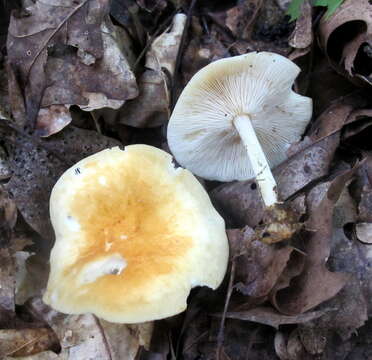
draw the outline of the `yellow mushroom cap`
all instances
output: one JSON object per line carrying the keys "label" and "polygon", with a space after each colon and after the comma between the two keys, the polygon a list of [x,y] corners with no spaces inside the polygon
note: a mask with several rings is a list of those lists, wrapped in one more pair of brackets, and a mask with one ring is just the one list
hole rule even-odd
{"label": "yellow mushroom cap", "polygon": [[126,146],[124,151],[117,148],[108,149],[83,159],[63,174],[54,187],[50,199],[50,214],[56,237],[50,260],[51,269],[44,301],[57,310],[65,313],[76,314],[90,312],[110,322],[135,323],[159,319],[174,315],[185,310],[187,297],[193,286],[208,286],[214,289],[222,282],[228,262],[228,245],[224,221],[213,207],[205,190],[190,172],[181,168],[175,169],[170,155],[163,151],[147,145]]}

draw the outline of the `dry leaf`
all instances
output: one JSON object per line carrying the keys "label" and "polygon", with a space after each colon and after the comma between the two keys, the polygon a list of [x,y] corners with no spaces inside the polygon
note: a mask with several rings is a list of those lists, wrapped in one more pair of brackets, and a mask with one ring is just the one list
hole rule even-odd
{"label": "dry leaf", "polygon": [[0,248],[0,291],[0,328],[10,328],[14,327],[15,319],[15,281],[14,277],[15,271],[15,266],[14,261],[11,254],[7,248]]}
{"label": "dry leaf", "polygon": [[22,251],[15,252],[15,257],[17,266],[17,270],[15,275],[16,279],[16,287],[15,300],[17,305],[23,305],[29,298],[37,296],[41,296],[46,287],[49,271],[49,267],[46,262],[45,255],[40,253],[34,254]]}
{"label": "dry leaf", "polygon": [[203,67],[207,65],[211,62],[229,56],[229,52],[226,46],[221,41],[218,36],[217,31],[213,26],[210,32],[211,33],[203,34],[199,24],[192,27],[192,32],[190,35],[190,41],[185,48],[182,59],[181,68],[182,81],[181,88],[176,90],[180,92],[189,81],[193,75]]}
{"label": "dry leaf", "polygon": [[356,179],[351,188],[353,197],[357,200],[358,214],[358,221],[367,223],[372,222],[372,157],[369,153],[366,160],[358,171]]}
{"label": "dry leaf", "polygon": [[[266,244],[256,239],[252,230],[248,227],[241,230],[237,229],[227,231],[232,250],[232,254],[235,258],[236,266],[235,284],[234,287],[244,294],[257,299],[265,298],[270,292],[274,286],[287,263],[293,248],[288,246],[282,246],[281,244],[271,245]],[[234,255],[234,249],[238,246],[234,244],[240,244],[240,248]]]}
{"label": "dry leaf", "polygon": [[247,311],[231,311],[226,314],[226,317],[229,318],[255,322],[271,326],[277,328],[281,325],[288,324],[296,324],[310,321],[317,318],[322,316],[326,312],[325,310],[319,311],[315,311],[297,315],[290,316],[282,314],[270,307],[263,307],[254,308]]}
{"label": "dry leaf", "polygon": [[6,188],[14,197],[17,207],[28,224],[43,237],[51,241],[53,238],[53,231],[50,225],[48,204],[51,190],[57,180],[62,173],[75,163],[85,157],[108,147],[119,146],[119,142],[115,140],[101,135],[96,132],[72,127],[68,127],[61,132],[45,140],[41,140],[38,147],[28,139],[19,134],[15,134],[13,140],[16,143],[7,142],[7,150],[11,155],[12,160],[11,164],[13,175],[9,182],[6,184]]}
{"label": "dry leaf", "polygon": [[359,241],[360,241],[366,244],[372,244],[372,223],[360,223],[356,224],[356,235]]}
{"label": "dry leaf", "polygon": [[59,342],[54,333],[50,328],[25,328],[23,329],[18,329],[0,330],[0,358],[2,359],[6,356],[10,356],[15,358],[27,356],[39,353],[48,350],[52,350],[59,351]]}
{"label": "dry leaf", "polygon": [[285,336],[281,331],[277,331],[275,335],[274,341],[274,345],[276,354],[280,359],[281,360],[289,360],[289,356],[287,351],[286,340]]}
{"label": "dry leaf", "polygon": [[319,30],[321,43],[331,65],[338,71],[358,84],[371,84],[372,80],[368,65],[371,61],[369,50],[372,45],[372,4],[367,0],[345,0],[330,18],[323,17],[320,23]]}
{"label": "dry leaf", "polygon": [[248,2],[242,0],[238,0],[235,5],[226,11],[218,12],[210,12],[209,15],[217,23],[221,26],[226,28],[232,33],[235,38],[237,38],[249,41],[251,39],[254,23],[257,18],[258,13],[262,5],[263,1],[261,0],[256,0]]}
{"label": "dry leaf", "polygon": [[6,180],[7,179],[11,177],[11,173],[9,165],[8,156],[2,146],[0,146],[0,181]]}
{"label": "dry leaf", "polygon": [[145,72],[140,77],[138,81],[139,91],[139,96],[135,99],[127,102],[118,113],[119,123],[141,128],[161,126],[167,122],[169,118],[170,97],[167,78],[173,79],[176,61],[186,21],[186,15],[180,13],[174,16],[172,26],[154,40],[146,56]]}
{"label": "dry leaf", "polygon": [[343,287],[349,277],[344,273],[331,272],[326,268],[326,263],[330,254],[330,239],[332,235],[332,225],[333,208],[341,193],[346,183],[351,177],[355,169],[344,172],[331,181],[323,183],[313,188],[307,197],[307,204],[309,211],[309,218],[306,223],[308,231],[304,245],[304,251],[306,254],[304,268],[301,274],[292,280],[288,288],[283,289],[277,292],[273,298],[273,302],[276,308],[281,312],[287,314],[295,314],[302,313],[314,307],[336,295]]}
{"label": "dry leaf", "polygon": [[146,57],[146,67],[153,70],[165,69],[172,77],[174,76],[176,61],[181,42],[182,34],[183,34],[186,22],[186,14],[179,13],[174,16],[171,27],[160,35],[153,41]]}
{"label": "dry leaf", "polygon": [[30,355],[22,357],[15,357],[7,356],[3,359],[6,360],[54,360],[69,360],[67,351],[62,351],[57,354],[55,352],[51,351],[45,351],[34,355]]}
{"label": "dry leaf", "polygon": [[0,183],[0,248],[10,244],[9,243],[11,238],[11,231],[14,227],[16,223],[17,219],[17,210],[16,205],[14,201],[4,187]]}
{"label": "dry leaf", "polygon": [[301,8],[301,13],[300,17],[296,21],[295,28],[289,39],[289,43],[293,48],[300,49],[305,49],[310,50],[309,47],[312,43],[313,39],[312,24],[312,7],[309,1],[307,0],[302,3]]}
{"label": "dry leaf", "polygon": [[[75,104],[88,111],[93,109],[105,107],[119,108],[127,99],[137,97],[137,86],[122,48],[118,33],[108,17],[109,1],[90,0],[68,1],[56,0],[48,4],[39,0],[18,14],[14,14],[11,19],[7,48],[9,56],[10,82],[10,94],[24,97],[25,109],[22,109],[18,102],[12,103],[13,114],[19,125],[25,125],[24,120],[29,127],[33,127],[40,108],[48,108],[53,105],[70,105]],[[50,135],[57,129],[67,125],[69,119],[66,116],[61,124],[61,119],[57,117],[58,123],[43,128],[43,136]],[[49,113],[50,121],[57,120]],[[26,118],[19,118],[24,110]]]}
{"label": "dry leaf", "polygon": [[44,320],[55,332],[60,342],[62,349],[68,351],[68,360],[94,359],[109,360],[135,359],[138,350],[140,345],[148,345],[140,342],[140,333],[146,332],[145,340],[148,344],[151,331],[152,323],[146,323],[137,325],[137,331],[133,331],[134,325],[131,328],[124,324],[114,324],[100,320],[91,314],[77,315],[66,315],[55,311],[43,303],[40,298],[35,298],[28,303],[28,307],[35,316]]}
{"label": "dry leaf", "polygon": [[[331,66],[325,57],[315,52],[312,66],[310,70],[305,78],[306,84],[306,95],[313,99],[313,114],[316,118],[325,110],[329,107],[330,103],[336,101],[342,97],[347,95],[355,91],[355,86],[344,77],[336,72]],[[303,88],[302,83],[299,88]]]}

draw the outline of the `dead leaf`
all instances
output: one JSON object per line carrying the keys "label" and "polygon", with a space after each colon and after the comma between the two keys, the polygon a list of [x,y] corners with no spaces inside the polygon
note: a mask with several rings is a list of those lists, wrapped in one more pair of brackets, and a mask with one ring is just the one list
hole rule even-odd
{"label": "dead leaf", "polygon": [[349,126],[345,126],[345,129],[342,135],[342,140],[346,140],[353,136],[357,135],[372,125],[372,109],[359,109],[351,112],[348,117],[346,124],[350,124]]}
{"label": "dead leaf", "polygon": [[1,63],[1,51],[0,53],[0,120],[5,119],[9,119],[10,115],[10,105],[9,103],[10,101],[8,93],[8,75],[6,69],[6,65]]}
{"label": "dead leaf", "polygon": [[14,277],[15,271],[15,266],[14,261],[11,254],[7,248],[2,247],[0,250],[0,293],[0,328],[6,329],[14,327],[15,321],[15,281]]}
{"label": "dead leaf", "polygon": [[[140,343],[141,336],[136,332],[131,329],[136,328],[133,324],[131,328],[124,324],[115,324],[100,320],[91,314],[77,315],[66,315],[53,310],[43,303],[40,298],[34,298],[28,304],[29,310],[37,317],[42,319],[49,324],[55,332],[60,342],[62,349],[68,351],[68,360],[95,359],[110,360],[135,359],[138,350],[140,345],[149,345]],[[152,326],[152,322],[136,325],[137,330],[141,333],[146,332],[145,341],[149,343],[149,330]]]}
{"label": "dead leaf", "polygon": [[178,91],[180,93],[183,88],[189,81],[193,75],[203,67],[207,65],[211,62],[222,58],[230,56],[228,49],[221,41],[218,36],[217,30],[213,27],[209,33],[203,34],[202,30],[199,28],[200,24],[194,25],[197,20],[194,20],[190,36],[190,41],[187,45],[181,61],[182,82],[181,87]]}
{"label": "dead leaf", "polygon": [[[350,282],[350,289],[346,287],[345,294],[340,295],[337,301],[345,302],[346,311],[340,313],[349,323],[339,329],[350,330],[349,336],[354,329],[360,327],[366,319],[366,314],[368,310],[368,316],[372,316],[372,305],[369,300],[372,295],[372,268],[371,264],[372,254],[372,250],[370,244],[364,244],[354,239],[350,240],[345,235],[343,228],[335,228],[334,235],[332,241],[332,254],[330,258],[330,266],[336,271],[347,272],[357,278],[357,281]],[[350,301],[347,301],[342,298],[350,298]]]}
{"label": "dead leaf", "polygon": [[2,181],[7,179],[11,177],[11,173],[9,165],[8,156],[2,146],[0,146],[0,181]]}
{"label": "dead leaf", "polygon": [[128,101],[120,110],[117,116],[120,123],[140,128],[155,127],[163,125],[169,118],[169,95],[164,74],[151,70],[146,70],[141,76],[138,81],[139,91],[139,95],[136,99]]}
{"label": "dead leaf", "polygon": [[310,358],[306,352],[306,351],[302,343],[297,329],[294,329],[290,334],[288,340],[287,347],[287,351],[289,356],[289,360],[310,360]]}
{"label": "dead leaf", "polygon": [[[134,19],[134,15],[138,14],[139,7],[135,0],[126,0],[125,2],[120,0],[112,0],[110,6],[110,15],[121,25],[127,30],[132,38],[136,38],[138,36],[137,31],[138,23],[138,19]],[[136,22],[136,24],[133,23]],[[142,36],[142,31],[141,34]]]}
{"label": "dead leaf", "polygon": [[155,1],[147,0],[138,0],[136,1],[139,6],[149,12],[153,12],[156,9],[160,9],[160,10],[165,8],[167,4],[166,5],[166,0],[158,0],[154,2]]}
{"label": "dead leaf", "polygon": [[50,328],[26,328],[24,329],[18,329],[0,330],[0,358],[2,359],[6,356],[16,357],[15,358],[27,356],[39,353],[48,350],[54,350],[57,352],[59,349],[59,342],[54,333]]}
{"label": "dead leaf", "polygon": [[358,211],[358,221],[367,223],[372,222],[372,156],[368,153],[366,160],[358,171],[357,176],[355,182],[351,186],[352,196],[356,199],[357,203]]}
{"label": "dead leaf", "polygon": [[255,322],[271,326],[277,329],[280,325],[289,324],[296,324],[310,321],[317,318],[322,316],[325,312],[325,310],[319,311],[315,311],[297,315],[290,316],[282,314],[270,307],[263,307],[254,308],[250,310],[246,311],[231,311],[226,314],[226,318],[236,319]]}
{"label": "dead leaf", "polygon": [[[269,294],[285,267],[289,258],[293,248],[288,246],[282,246],[281,244],[271,245],[266,244],[256,239],[251,228],[247,227],[241,230],[237,229],[227,231],[230,244],[232,244],[232,254],[235,258],[236,266],[235,284],[234,287],[244,294],[257,299],[265,298]],[[234,255],[234,250],[238,246],[234,244],[240,244],[239,249]]]}
{"label": "dead leaf", "polygon": [[45,260],[45,255],[40,253],[35,254],[22,251],[15,252],[16,266],[16,275],[15,273],[16,280],[15,301],[17,305],[22,305],[29,299],[36,296],[41,296],[46,287],[49,271],[49,267]]}
{"label": "dead leaf", "polygon": [[360,223],[356,224],[356,235],[359,241],[360,241],[366,244],[372,244],[372,223]]}
{"label": "dead leaf", "polygon": [[16,205],[14,201],[4,187],[0,183],[0,248],[9,245],[11,238],[11,232],[15,225],[17,220],[17,210]]}
{"label": "dead leaf", "polygon": [[249,2],[249,3],[243,0],[238,0],[235,6],[232,7],[226,11],[216,12],[210,12],[209,15],[217,23],[222,27],[224,27],[230,31],[235,38],[237,38],[249,41],[251,39],[254,23],[256,19],[263,2],[262,0],[257,0]]}
{"label": "dead leaf", "polygon": [[[275,359],[274,338],[275,334],[272,328],[268,327],[262,327],[254,323],[247,321],[243,321],[232,319],[227,319],[225,329],[224,347],[223,349],[226,355],[232,360],[246,360],[247,358],[250,360],[270,360]],[[205,359],[212,360],[216,359],[216,349],[215,345],[216,335],[215,329],[218,323],[218,318],[215,319],[216,323],[211,323],[209,337],[204,338],[199,344],[198,348],[200,356]]]}
{"label": "dead leaf", "polygon": [[275,335],[274,341],[274,345],[276,354],[280,359],[281,360],[289,360],[289,357],[286,344],[286,340],[285,336],[281,331],[277,331]]}
{"label": "dead leaf", "polygon": [[180,46],[182,36],[186,23],[186,14],[179,13],[174,16],[171,27],[167,29],[153,41],[146,57],[146,67],[153,70],[164,69],[173,77],[175,71],[176,61]]}
{"label": "dead leaf", "polygon": [[[326,57],[322,56],[316,51],[312,53],[314,57],[312,60],[313,62],[305,80],[307,82],[306,87],[306,95],[313,99],[313,114],[316,118],[329,107],[330,103],[335,102],[343,96],[345,96],[355,91],[355,86],[343,76],[337,73],[329,63]],[[300,84],[300,88],[303,88],[302,84]]]}
{"label": "dead leaf", "polygon": [[38,114],[38,118],[36,126],[37,132],[41,137],[47,137],[54,134],[58,132],[68,125],[72,120],[69,110],[68,106],[62,105],[52,105],[45,108],[41,108]]}
{"label": "dead leaf", "polygon": [[312,7],[309,1],[307,0],[302,3],[301,8],[301,13],[300,17],[296,21],[295,28],[291,35],[289,39],[289,43],[293,48],[300,49],[304,49],[308,48],[311,44],[313,40],[312,21]]}
{"label": "dead leaf", "polygon": [[108,147],[119,146],[119,142],[115,140],[101,135],[96,132],[72,127],[68,127],[61,132],[45,140],[40,140],[39,147],[31,142],[29,138],[25,138],[20,134],[12,134],[14,143],[6,142],[7,150],[11,155],[12,160],[11,165],[13,176],[6,185],[6,189],[12,194],[19,210],[26,221],[33,229],[46,239],[53,240],[53,231],[50,222],[48,204],[51,190],[57,180],[62,173],[75,163],[85,157]]}
{"label": "dead leaf", "polygon": [[[23,112],[17,102],[12,103],[13,113],[20,126],[28,125],[32,129],[40,108],[48,108],[53,105],[68,105],[76,104],[87,111],[103,107],[119,108],[127,99],[137,97],[137,88],[135,80],[123,51],[119,36],[108,17],[109,1],[90,0],[64,1],[56,0],[51,5],[39,0],[25,9],[24,13],[14,14],[11,19],[7,46],[10,74],[10,93],[14,95],[18,85],[21,90],[18,94],[24,97],[26,118],[19,117]],[[44,126],[44,136],[51,134],[56,125],[50,123],[50,130]],[[64,126],[69,121],[64,120]]]}
{"label": "dead leaf", "polygon": [[318,356],[323,353],[327,344],[327,329],[314,326],[312,326],[311,321],[308,323],[300,324],[297,330],[297,333],[304,348],[309,354]]}
{"label": "dead leaf", "polygon": [[368,54],[368,49],[372,44],[372,32],[371,28],[372,18],[372,4],[367,0],[346,0],[340,5],[332,16],[328,19],[324,16],[320,23],[319,30],[321,43],[331,65],[339,72],[343,75],[347,76],[357,84],[371,84],[370,72],[368,69],[368,64],[371,60]]}
{"label": "dead leaf", "polygon": [[135,99],[129,101],[122,107],[117,116],[120,123],[141,128],[161,126],[168,121],[170,114],[170,89],[168,86],[173,78],[178,53],[182,36],[186,22],[186,15],[179,13],[174,16],[172,26],[165,31],[154,40],[146,56],[145,72],[140,77],[138,81],[139,91],[139,96]]}
{"label": "dead leaf", "polygon": [[314,307],[336,295],[343,287],[349,277],[347,274],[339,272],[331,272],[326,268],[326,263],[330,254],[330,239],[332,235],[332,225],[333,207],[340,195],[346,183],[351,177],[356,169],[351,169],[338,176],[333,180],[328,182],[322,183],[311,190],[307,197],[307,204],[309,211],[309,218],[306,223],[308,231],[304,245],[304,251],[307,255],[305,259],[304,269],[302,273],[291,281],[289,287],[278,291],[272,299],[275,307],[281,312],[287,314],[295,314],[302,313]]}

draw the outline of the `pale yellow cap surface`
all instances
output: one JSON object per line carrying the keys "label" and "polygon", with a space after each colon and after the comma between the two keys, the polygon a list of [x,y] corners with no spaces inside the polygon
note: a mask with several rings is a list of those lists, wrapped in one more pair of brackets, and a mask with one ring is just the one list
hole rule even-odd
{"label": "pale yellow cap surface", "polygon": [[224,221],[213,207],[205,190],[190,172],[181,168],[175,169],[170,155],[154,147],[143,145],[126,146],[124,151],[117,148],[108,149],[84,159],[65,172],[56,184],[51,194],[50,205],[51,220],[56,234],[56,242],[50,257],[51,270],[44,301],[60,312],[75,314],[90,312],[108,321],[126,323],[138,323],[172,316],[185,310],[187,297],[192,287],[202,285],[216,289],[223,280],[228,260],[228,245]]}

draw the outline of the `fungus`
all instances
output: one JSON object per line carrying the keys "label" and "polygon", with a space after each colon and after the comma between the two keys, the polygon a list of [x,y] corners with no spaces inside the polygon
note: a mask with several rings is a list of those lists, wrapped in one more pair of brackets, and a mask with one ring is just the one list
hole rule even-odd
{"label": "fungus", "polygon": [[224,181],[256,179],[265,206],[270,207],[278,203],[276,183],[270,169],[287,159],[286,151],[290,144],[299,139],[312,115],[312,102],[310,98],[299,95],[291,89],[294,81],[300,71],[299,67],[283,56],[267,52],[253,52],[244,55],[222,59],[208,65],[195,74],[183,91],[179,98],[169,122],[167,136],[170,149],[179,163],[197,175],[206,179]]}
{"label": "fungus", "polygon": [[56,238],[50,260],[51,269],[44,301],[59,311],[70,314],[93,313],[99,317],[112,322],[135,323],[164,318],[182,312],[186,307],[186,300],[191,288],[197,286],[207,286],[215,289],[222,282],[228,263],[228,246],[224,221],[213,207],[205,190],[189,171],[181,168],[174,168],[171,156],[162,150],[146,145],[130,145],[123,151],[118,148],[107,149],[82,160],[64,173],[53,188],[50,200],[50,215]]}

